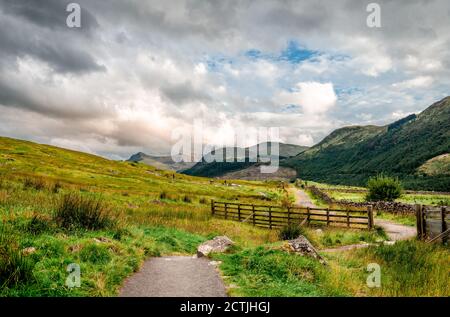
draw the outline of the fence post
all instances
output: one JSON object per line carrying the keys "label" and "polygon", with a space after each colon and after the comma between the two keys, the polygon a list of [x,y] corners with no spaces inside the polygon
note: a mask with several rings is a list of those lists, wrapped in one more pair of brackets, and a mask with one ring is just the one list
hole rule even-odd
{"label": "fence post", "polygon": [[347,221],[347,227],[350,227],[350,220],[349,215],[350,217],[349,210],[350,209],[346,209]]}
{"label": "fence post", "polygon": [[310,223],[310,208],[308,205],[307,210],[307,222],[309,226]]}
{"label": "fence post", "polygon": [[369,230],[373,229],[374,225],[373,212],[373,207],[374,206],[370,205],[368,207],[368,226]]}
{"label": "fence post", "polygon": [[256,224],[256,218],[255,211],[255,207],[256,206],[252,205],[252,210],[253,216],[252,214],[253,222],[253,226],[257,225]]}
{"label": "fence post", "polygon": [[238,204],[238,220],[240,223],[241,219],[241,206],[242,205]]}
{"label": "fence post", "polygon": [[272,229],[272,208],[270,205],[269,210],[269,228]]}
{"label": "fence post", "polygon": [[225,206],[224,205],[225,209],[225,219],[227,219],[228,211],[228,204],[227,203],[224,204]]}
{"label": "fence post", "polygon": [[213,216],[215,213],[215,205],[214,200],[211,200],[211,210]]}
{"label": "fence post", "polygon": [[327,207],[326,212],[327,226],[329,226],[330,218],[329,211],[329,207]]}
{"label": "fence post", "polygon": [[[442,224],[441,233],[445,232],[447,230],[446,219],[445,221],[446,215],[446,207],[442,206],[441,208],[441,212]],[[447,240],[448,235],[443,237],[442,238],[442,243],[444,244]]]}
{"label": "fence post", "polygon": [[415,205],[416,215],[416,219],[417,235],[417,239],[421,240],[422,238],[422,214],[421,205],[417,204]]}
{"label": "fence post", "polygon": [[292,208],[288,207],[288,227],[290,225],[291,221],[291,209]]}
{"label": "fence post", "polygon": [[427,236],[426,223],[426,208],[424,208],[424,205],[421,205],[421,222],[422,228],[421,230],[422,234],[422,238],[425,240]]}

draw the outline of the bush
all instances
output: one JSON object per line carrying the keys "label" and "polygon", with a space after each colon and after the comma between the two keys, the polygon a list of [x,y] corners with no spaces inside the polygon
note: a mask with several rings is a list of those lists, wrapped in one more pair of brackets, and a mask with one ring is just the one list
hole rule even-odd
{"label": "bush", "polygon": [[7,287],[16,286],[19,284],[25,284],[33,280],[33,264],[27,259],[25,257],[17,246],[16,237],[13,236],[9,230],[4,227],[0,227],[0,289]]}
{"label": "bush", "polygon": [[97,230],[115,226],[116,222],[106,204],[100,199],[92,197],[84,197],[79,194],[73,193],[64,195],[58,206],[54,215],[55,221],[62,227],[66,229],[75,229],[80,228],[90,230]]}
{"label": "bush", "polygon": [[51,225],[49,221],[46,219],[36,214],[35,213],[31,219],[26,225],[26,231],[34,235],[38,235],[51,229]]}
{"label": "bush", "polygon": [[182,201],[186,203],[190,203],[192,202],[192,198],[188,195],[184,195],[182,198]]}
{"label": "bush", "polygon": [[304,230],[298,225],[291,224],[282,228],[279,233],[279,238],[282,240],[290,240],[295,239],[298,237],[302,234]]}
{"label": "bush", "polygon": [[24,189],[28,189],[43,190],[47,187],[47,185],[44,179],[40,178],[32,178],[28,177],[24,179],[23,184]]}
{"label": "bush", "polygon": [[55,183],[54,183],[51,189],[54,194],[59,193],[60,189],[62,188],[62,184],[58,181]]}
{"label": "bush", "polygon": [[396,178],[389,177],[382,174],[380,174],[375,177],[369,178],[367,185],[369,193],[365,196],[367,201],[393,201],[401,196],[403,191],[401,182]]}
{"label": "bush", "polygon": [[168,199],[168,195],[166,191],[164,191],[160,193],[159,198],[161,200]]}

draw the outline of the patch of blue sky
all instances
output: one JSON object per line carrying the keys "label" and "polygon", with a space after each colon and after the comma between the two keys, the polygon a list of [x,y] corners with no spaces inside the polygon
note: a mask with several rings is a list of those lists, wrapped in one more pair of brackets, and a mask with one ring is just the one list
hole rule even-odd
{"label": "patch of blue sky", "polygon": [[247,58],[252,59],[263,59],[277,62],[280,61],[285,61],[294,64],[302,63],[301,62],[315,57],[321,54],[317,51],[307,49],[301,46],[295,41],[289,41],[287,47],[282,51],[278,54],[269,53],[265,53],[259,50],[255,49],[248,50],[244,54]]}

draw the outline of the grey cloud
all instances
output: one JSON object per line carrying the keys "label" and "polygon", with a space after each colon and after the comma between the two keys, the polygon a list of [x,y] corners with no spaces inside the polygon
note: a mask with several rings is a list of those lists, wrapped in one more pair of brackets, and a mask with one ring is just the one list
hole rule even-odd
{"label": "grey cloud", "polygon": [[164,96],[177,105],[181,105],[188,102],[198,101],[199,102],[205,102],[212,101],[212,98],[206,93],[194,88],[191,83],[185,81],[185,83],[173,85],[164,85],[160,90]]}
{"label": "grey cloud", "polygon": [[[38,26],[50,29],[67,29],[66,22],[67,15],[69,14],[66,10],[68,4],[74,2],[69,0],[45,0],[45,4],[41,3],[37,4],[36,0],[0,0],[0,8],[7,14],[13,15],[27,20]],[[98,23],[95,17],[83,6],[81,6],[81,29],[84,31],[92,31],[93,29],[98,27]]]}
{"label": "grey cloud", "polygon": [[14,62],[17,57],[30,56],[41,60],[49,64],[58,73],[83,73],[95,71],[106,71],[105,66],[98,63],[90,52],[91,43],[92,39],[86,40],[86,34],[90,34],[90,30],[96,25],[96,21],[90,13],[85,12],[84,16],[86,29],[71,29],[66,26],[65,21],[67,14],[64,9],[64,2],[56,1],[49,1],[44,5],[39,5],[34,1],[12,1],[2,0],[0,4],[0,8],[3,12],[0,16],[0,56],[3,60],[8,59],[9,62]]}

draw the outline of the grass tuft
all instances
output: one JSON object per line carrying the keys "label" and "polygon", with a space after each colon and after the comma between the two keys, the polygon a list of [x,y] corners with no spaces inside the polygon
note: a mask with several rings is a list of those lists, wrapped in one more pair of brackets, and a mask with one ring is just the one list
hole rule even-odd
{"label": "grass tuft", "polygon": [[98,230],[113,227],[117,224],[117,219],[113,217],[107,206],[101,199],[88,196],[84,196],[74,193],[70,193],[63,196],[58,206],[54,215],[55,221],[62,227],[66,229],[77,229]]}
{"label": "grass tuft", "polygon": [[7,288],[17,286],[20,284],[26,284],[30,282],[34,279],[33,274],[33,265],[22,253],[17,244],[15,237],[7,227],[2,226],[0,229],[0,288]]}

